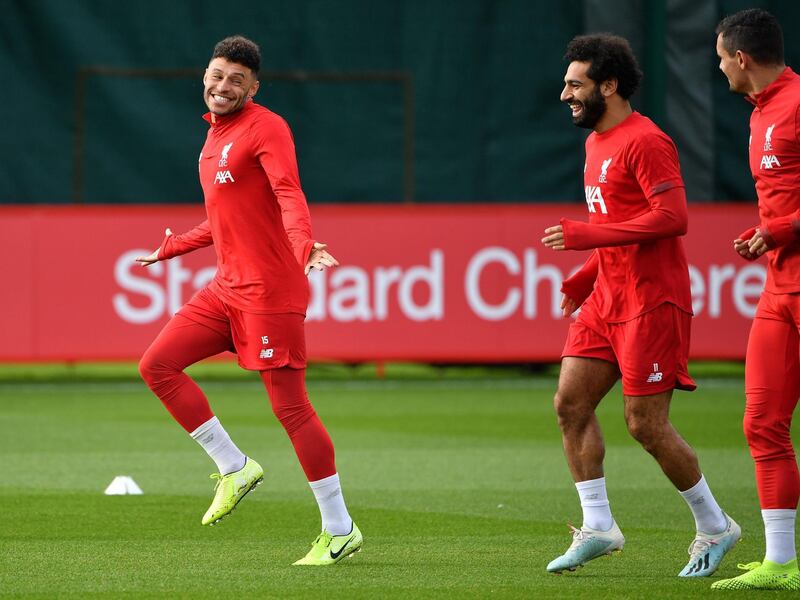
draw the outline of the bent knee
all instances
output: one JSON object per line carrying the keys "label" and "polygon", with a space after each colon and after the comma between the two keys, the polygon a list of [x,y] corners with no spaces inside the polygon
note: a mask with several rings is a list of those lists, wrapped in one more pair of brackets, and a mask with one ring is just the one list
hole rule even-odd
{"label": "bent knee", "polygon": [[139,362],[138,367],[139,374],[146,383],[151,387],[170,378],[179,372],[179,371],[169,365],[168,362],[153,354],[146,353]]}
{"label": "bent knee", "polygon": [[768,455],[788,451],[793,453],[789,421],[772,415],[746,415],[743,422],[743,429],[745,437],[754,455]]}
{"label": "bent knee", "polygon": [[146,382],[151,381],[155,376],[158,370],[156,362],[146,353],[140,360],[138,364],[138,371],[142,379]]}
{"label": "bent knee", "polygon": [[662,425],[651,421],[647,419],[632,417],[628,417],[626,421],[628,432],[646,451],[656,447],[659,439],[663,436]]}
{"label": "bent knee", "polygon": [[273,407],[273,412],[289,436],[293,435],[297,431],[307,422],[317,416],[313,407],[309,402],[304,405],[279,408]]}
{"label": "bent knee", "polygon": [[578,428],[589,422],[594,411],[583,403],[578,396],[569,392],[558,390],[554,396],[553,403],[559,425],[562,429],[575,427]]}

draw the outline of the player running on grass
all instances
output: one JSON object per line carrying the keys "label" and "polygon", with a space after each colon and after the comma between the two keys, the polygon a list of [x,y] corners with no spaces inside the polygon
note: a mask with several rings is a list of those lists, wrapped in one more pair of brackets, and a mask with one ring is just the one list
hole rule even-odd
{"label": "player running on grass", "polygon": [[746,354],[744,431],[755,465],[756,479],[766,538],[766,553],[763,563],[755,562],[742,566],[747,572],[735,578],[714,582],[714,589],[777,589],[800,590],[795,543],[795,523],[800,487],[800,477],[790,434],[792,418],[800,393],[800,186],[800,77],[784,64],[783,34],[775,17],[763,10],[752,8],[727,17],[717,27],[716,51],[720,58],[719,68],[728,79],[730,90],[744,95],[754,106],[750,121],[749,159],[757,193],[760,225],[741,234],[734,242],[734,249],[747,260],[754,260],[768,251],[769,258],[766,285],[760,299],[750,333]]}
{"label": "player running on grass", "polygon": [[292,135],[284,119],[252,101],[259,87],[260,50],[254,42],[237,35],[218,42],[204,76],[204,98],[210,112],[203,117],[211,124],[198,163],[208,219],[187,233],[175,236],[169,229],[160,247],[149,256],[137,258],[144,266],[214,244],[218,270],[213,280],[174,315],[145,353],[140,363],[141,376],[181,426],[203,447],[218,467],[215,497],[201,524],[212,525],[229,514],[243,497],[263,480],[262,466],[239,450],[214,414],[203,392],[183,371],[187,366],[224,351],[236,351],[240,367],[260,373],[275,413],[288,434],[321,511],[322,531],[306,556],[293,564],[328,566],[362,548],[362,535],[347,512],[335,464],[333,443],[307,397],[304,378],[306,365],[304,318],[309,296],[306,274],[313,268],[321,270],[338,264],[322,244],[312,240],[309,211],[301,190]]}
{"label": "player running on grass", "polygon": [[584,177],[589,223],[566,220],[545,230],[544,245],[557,251],[594,249],[582,269],[563,283],[562,309],[565,317],[582,308],[577,320],[571,324],[562,357],[560,378],[554,401],[568,465],[574,479],[583,511],[583,527],[573,530],[573,544],[546,567],[551,573],[572,570],[599,556],[621,549],[625,540],[611,513],[603,472],[604,444],[595,409],[621,375],[624,400],[624,414],[630,434],[651,454],[693,511],[697,532],[689,548],[690,559],[678,576],[698,577],[711,575],[742,534],[738,525],[720,509],[701,472],[696,455],[668,421],[672,389],[695,390],[695,384],[686,371],[692,313],[687,261],[680,237],[687,231],[687,205],[675,145],[653,122],[632,109],[629,101],[642,76],[627,40],[606,33],[576,37],[568,45],[565,58],[569,63],[560,100],[570,105],[574,125],[593,130],[587,138]]}

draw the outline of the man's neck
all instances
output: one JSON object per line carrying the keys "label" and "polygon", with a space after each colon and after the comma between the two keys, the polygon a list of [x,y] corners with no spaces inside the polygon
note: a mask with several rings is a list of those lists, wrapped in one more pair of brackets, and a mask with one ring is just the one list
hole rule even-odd
{"label": "man's neck", "polygon": [[750,85],[751,89],[749,95],[752,97],[761,92],[775,81],[783,73],[786,68],[785,64],[766,67],[759,67],[750,74]]}
{"label": "man's neck", "polygon": [[607,109],[605,113],[598,122],[593,129],[597,133],[603,133],[618,125],[630,116],[633,112],[630,104],[627,100],[622,102],[608,102]]}

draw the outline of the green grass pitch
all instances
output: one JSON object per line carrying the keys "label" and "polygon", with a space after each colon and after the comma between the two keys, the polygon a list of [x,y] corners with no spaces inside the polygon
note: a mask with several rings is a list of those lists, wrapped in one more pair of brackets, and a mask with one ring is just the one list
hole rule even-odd
{"label": "green grass pitch", "polygon": [[[545,573],[545,564],[569,545],[568,521],[580,525],[580,507],[564,461],[551,401],[556,381],[549,377],[400,380],[309,380],[311,398],[333,437],[347,502],[366,538],[363,552],[337,566],[321,569],[292,567],[318,533],[318,512],[286,436],[271,413],[259,382],[247,377],[203,383],[217,414],[242,449],[266,467],[265,483],[218,526],[208,529],[199,523],[212,495],[211,462],[139,381],[5,381],[0,384],[0,508],[0,597],[53,598],[570,598],[697,598],[711,596],[710,579],[682,580],[675,576],[685,562],[694,527],[689,511],[658,468],[625,432],[618,388],[601,405],[600,416],[607,442],[606,472],[612,509],[628,541],[623,554],[598,559],[575,573],[558,576]],[[672,421],[698,452],[703,470],[720,502],[743,526],[744,536],[715,577],[736,575],[736,563],[762,559],[763,537],[751,463],[739,425],[744,401],[741,378],[701,380],[698,393],[675,395]],[[117,475],[131,475],[145,492],[143,496],[106,497],[103,488]]]}

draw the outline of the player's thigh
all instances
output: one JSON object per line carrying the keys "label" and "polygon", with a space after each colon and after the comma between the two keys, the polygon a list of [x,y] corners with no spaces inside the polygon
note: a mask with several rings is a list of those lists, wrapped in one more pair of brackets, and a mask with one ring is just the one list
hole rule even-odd
{"label": "player's thigh", "polygon": [[611,389],[619,378],[619,371],[616,364],[607,360],[576,356],[566,356],[562,358],[558,387],[555,399],[556,410],[560,413],[570,411],[589,412],[594,411],[599,403]]}
{"label": "player's thigh", "polygon": [[644,434],[657,432],[667,425],[669,421],[669,412],[673,390],[670,389],[662,392],[650,395],[624,395],[624,416],[630,432],[637,438]]}
{"label": "player's thigh", "polygon": [[592,411],[618,380],[620,375],[616,356],[607,332],[607,328],[602,321],[597,318],[591,307],[585,307],[576,321],[570,325],[562,354],[561,368],[555,402],[557,410],[564,406],[580,406]]}
{"label": "player's thigh", "polygon": [[293,369],[305,369],[307,365],[304,329],[304,316],[296,313],[260,314],[247,313],[231,308],[231,326],[233,341],[237,352],[239,365],[246,370],[262,371],[287,367]]}
{"label": "player's thigh", "polygon": [[756,317],[752,324],[747,346],[745,376],[745,388],[747,400],[746,411],[748,415],[778,413],[791,416],[800,395],[800,336],[794,323],[776,319]]}
{"label": "player's thigh", "polygon": [[225,307],[208,289],[204,288],[198,292],[175,314],[161,331],[146,352],[142,359],[143,367],[158,365],[181,370],[187,366],[211,356],[233,349],[228,318]]}
{"label": "player's thigh", "polygon": [[232,349],[231,339],[223,333],[178,313],[174,315],[161,331],[142,357],[141,365],[142,369],[165,367],[176,370],[182,370],[188,366],[206,358]]}
{"label": "player's thigh", "polygon": [[691,323],[691,316],[669,302],[664,304],[630,321],[611,326],[613,343],[619,362],[622,378],[623,394],[627,396],[658,396],[675,388],[691,391],[697,387],[688,373],[688,359]]}

